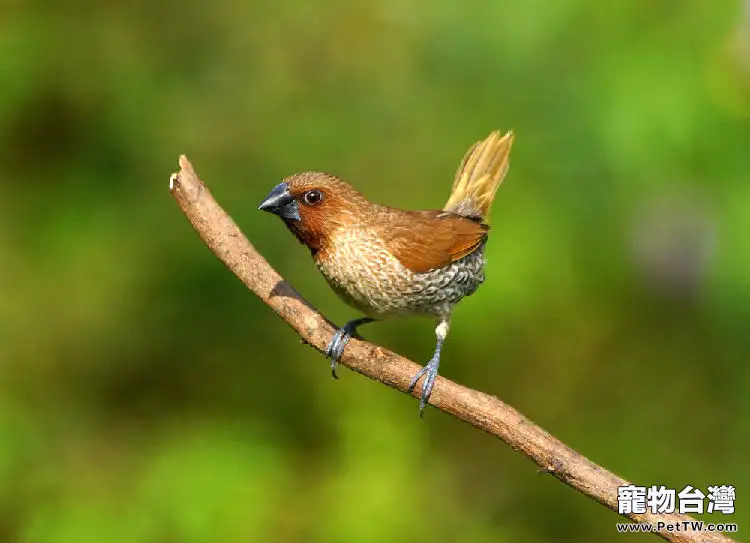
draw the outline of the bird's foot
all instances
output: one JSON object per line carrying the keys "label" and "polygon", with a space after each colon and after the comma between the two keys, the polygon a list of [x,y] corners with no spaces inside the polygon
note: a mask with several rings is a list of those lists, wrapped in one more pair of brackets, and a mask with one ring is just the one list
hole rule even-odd
{"label": "bird's foot", "polygon": [[365,324],[375,320],[364,316],[364,318],[356,319],[348,322],[334,334],[326,349],[326,356],[331,359],[331,366],[332,376],[337,379],[336,369],[338,362],[343,354],[344,349],[349,340],[356,335],[356,330],[359,325]]}
{"label": "bird's foot", "polygon": [[419,406],[420,413],[420,417],[423,417],[424,409],[431,395],[435,381],[438,375],[438,371],[440,362],[440,354],[436,353],[433,357],[412,379],[407,390],[410,394],[414,389],[421,377],[425,377],[422,387],[422,389]]}
{"label": "bird's foot", "polygon": [[327,347],[326,356],[330,358],[330,361],[332,376],[337,379],[336,366],[342,355],[345,347],[354,332],[354,330],[347,324],[336,332]]}

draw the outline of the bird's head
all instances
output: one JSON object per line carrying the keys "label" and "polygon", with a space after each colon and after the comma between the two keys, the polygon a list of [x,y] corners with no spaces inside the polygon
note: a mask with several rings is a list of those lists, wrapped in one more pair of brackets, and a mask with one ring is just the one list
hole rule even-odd
{"label": "bird's head", "polygon": [[369,202],[349,184],[338,178],[329,174],[314,172],[305,172],[288,177],[275,187],[261,203],[258,209],[278,215],[285,223],[291,232],[314,253],[323,248],[332,238],[336,232],[360,222],[366,212]]}

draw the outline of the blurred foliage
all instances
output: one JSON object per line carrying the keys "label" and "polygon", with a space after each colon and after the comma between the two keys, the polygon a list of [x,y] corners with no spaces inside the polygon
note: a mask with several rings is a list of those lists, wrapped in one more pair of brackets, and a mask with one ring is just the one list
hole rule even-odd
{"label": "blurred foliage", "polygon": [[[739,496],[734,517],[703,515],[704,520],[750,524],[748,452],[750,448],[750,211],[750,4],[724,1],[412,2],[156,2],[8,1],[0,7],[0,542],[157,542],[642,541],[649,535],[615,535],[616,515],[557,482],[501,443],[430,408],[421,422],[416,401],[344,370],[340,381],[330,379],[325,362],[227,272],[198,239],[168,194],[167,179],[183,151],[264,256],[315,305],[339,324],[356,315],[332,295],[305,252],[276,219],[256,211],[257,204],[282,177],[301,170],[325,170],[349,180],[375,201],[411,208],[440,208],[464,149],[494,128],[516,130],[513,166],[494,203],[486,285],[458,307],[444,353],[443,376],[499,396],[588,457],[640,485],[735,485]],[[418,361],[431,356],[433,323],[418,319],[367,326],[364,335]]]}

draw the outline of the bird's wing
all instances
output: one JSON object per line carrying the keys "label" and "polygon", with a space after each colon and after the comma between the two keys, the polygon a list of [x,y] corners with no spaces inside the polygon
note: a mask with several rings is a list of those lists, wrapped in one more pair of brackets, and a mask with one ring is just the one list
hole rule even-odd
{"label": "bird's wing", "polygon": [[391,209],[373,225],[378,236],[385,244],[387,250],[412,272],[419,273],[441,268],[470,254],[486,239],[489,226],[453,213],[442,211],[404,211]]}

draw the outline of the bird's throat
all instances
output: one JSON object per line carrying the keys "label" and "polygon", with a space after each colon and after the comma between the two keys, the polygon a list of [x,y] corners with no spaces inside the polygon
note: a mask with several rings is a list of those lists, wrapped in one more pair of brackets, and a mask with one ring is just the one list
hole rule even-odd
{"label": "bird's throat", "polygon": [[325,237],[319,232],[311,228],[304,222],[296,220],[284,219],[284,222],[290,231],[298,240],[301,243],[309,248],[313,256],[324,247]]}

